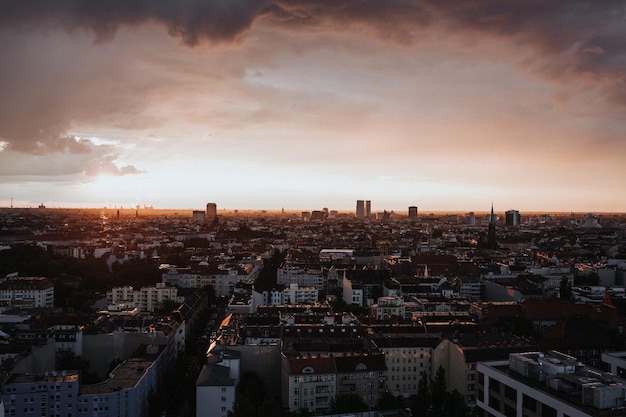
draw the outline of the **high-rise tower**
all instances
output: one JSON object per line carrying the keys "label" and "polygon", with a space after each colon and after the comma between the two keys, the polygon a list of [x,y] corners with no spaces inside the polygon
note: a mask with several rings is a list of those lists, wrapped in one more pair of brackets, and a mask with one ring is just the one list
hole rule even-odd
{"label": "high-rise tower", "polygon": [[505,212],[505,222],[506,226],[516,226],[520,225],[521,221],[520,222],[521,219],[519,211],[515,210],[509,210]]}
{"label": "high-rise tower", "polygon": [[209,222],[212,222],[217,216],[217,207],[216,203],[207,203],[206,208],[206,213],[205,220]]}
{"label": "high-rise tower", "polygon": [[371,202],[370,200],[366,200],[365,203],[365,218],[371,218]]}
{"label": "high-rise tower", "polygon": [[364,219],[365,215],[365,205],[364,200],[357,200],[356,203],[356,218],[359,219]]}

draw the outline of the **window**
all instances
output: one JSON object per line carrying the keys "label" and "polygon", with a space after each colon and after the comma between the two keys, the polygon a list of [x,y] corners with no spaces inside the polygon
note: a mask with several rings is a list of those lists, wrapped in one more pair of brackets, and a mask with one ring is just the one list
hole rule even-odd
{"label": "window", "polygon": [[523,407],[533,412],[536,412],[536,402],[535,398],[530,397],[525,394],[523,394],[522,401],[523,399],[522,403]]}
{"label": "window", "polygon": [[489,390],[495,392],[499,393],[500,391],[500,381],[496,380],[497,379],[490,378],[489,381]]}
{"label": "window", "polygon": [[511,400],[516,401],[517,397],[517,391],[513,388],[507,385],[505,385],[505,396],[506,398]]}
{"label": "window", "polygon": [[557,416],[556,409],[549,406],[545,404],[542,404],[542,410],[541,415],[545,417],[555,417]]}
{"label": "window", "polygon": [[489,407],[490,407],[498,411],[500,411],[500,400],[494,396],[490,395],[489,398]]}

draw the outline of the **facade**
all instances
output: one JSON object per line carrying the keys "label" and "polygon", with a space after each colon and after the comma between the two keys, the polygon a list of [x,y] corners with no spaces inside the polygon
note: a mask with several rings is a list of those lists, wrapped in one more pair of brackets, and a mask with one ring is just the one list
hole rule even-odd
{"label": "facade", "polygon": [[547,355],[537,352],[511,354],[508,360],[483,362],[479,363],[477,367],[479,393],[476,405],[482,410],[484,415],[494,415],[540,417],[538,416],[557,417],[623,416],[625,407],[626,380],[614,376],[608,373],[583,365],[574,357],[550,350]]}
{"label": "facade", "polygon": [[52,282],[49,278],[41,277],[11,277],[4,280],[0,285],[0,303],[9,306],[20,308],[50,308],[54,307],[54,286]]}
{"label": "facade", "polygon": [[364,200],[357,200],[356,205],[356,218],[359,219],[364,219],[365,217],[365,204]]}
{"label": "facade", "polygon": [[379,320],[385,320],[393,316],[398,317],[406,318],[406,312],[403,298],[399,296],[386,296],[378,298],[377,303],[369,306],[370,316]]}
{"label": "facade", "polygon": [[205,216],[205,211],[198,210],[194,210],[192,213],[192,217],[193,221],[197,222],[201,222],[205,221],[206,215]]}
{"label": "facade", "polygon": [[226,417],[227,413],[232,410],[235,399],[236,386],[240,377],[240,353],[236,351],[227,349],[219,351],[215,349],[208,355],[206,364],[203,367],[198,377],[196,384],[196,417]]}
{"label": "facade", "polygon": [[77,356],[83,356],[83,333],[82,326],[68,325],[54,325],[46,329],[21,329],[17,335],[17,341],[30,344],[44,343],[48,340],[53,339],[55,343],[55,352],[72,352]]}
{"label": "facade", "polygon": [[517,226],[521,224],[521,219],[519,211],[515,210],[509,210],[505,212],[505,222],[506,226]]}
{"label": "facade", "polygon": [[378,401],[379,393],[385,389],[387,380],[386,370],[383,353],[378,352],[369,354],[363,353],[327,354],[294,356],[281,353],[281,396],[284,406],[291,411],[296,411],[303,407],[316,414],[322,414],[328,412],[331,400],[334,396],[351,392],[358,393],[368,405],[375,406]]}
{"label": "facade", "polygon": [[321,414],[327,412],[330,406],[330,401],[336,393],[336,372],[333,359],[328,355],[324,355],[304,357],[290,357],[282,353],[281,358],[281,396],[283,405],[291,411],[295,411],[304,408],[316,414]]}
{"label": "facade", "polygon": [[207,203],[206,208],[206,213],[205,220],[210,222],[214,220],[217,216],[217,207],[216,203]]}
{"label": "facade", "polygon": [[281,266],[277,271],[277,284],[282,285],[287,285],[296,284],[301,287],[313,287],[319,290],[325,290],[326,282],[324,271],[320,268],[308,268],[296,266]]}
{"label": "facade", "polygon": [[158,379],[159,359],[155,361],[133,358],[121,364],[112,371],[106,381],[91,385],[80,385],[79,374],[74,371],[51,371],[44,374],[12,374],[2,386],[2,394],[5,416],[77,417],[141,417],[147,414],[150,394],[155,391]]}
{"label": "facade", "polygon": [[468,406],[475,406],[479,395],[476,369],[479,362],[487,360],[505,360],[511,353],[526,352],[532,350],[537,350],[535,346],[522,339],[517,339],[505,341],[498,335],[490,339],[484,336],[484,340],[470,341],[443,339],[434,350],[433,365],[434,372],[441,366],[446,372],[446,383],[449,391],[456,390],[464,397]]}
{"label": "facade", "polygon": [[407,334],[376,334],[372,339],[374,343],[383,353],[385,358],[387,371],[387,385],[390,392],[395,396],[402,396],[406,398],[417,394],[417,386],[422,373],[425,372],[431,379],[434,375],[434,365],[433,356],[435,348],[441,341],[440,336],[432,334],[405,333]]}
{"label": "facade", "polygon": [[107,292],[107,300],[110,305],[132,303],[142,312],[154,312],[164,301],[169,300],[179,302],[177,294],[179,290],[175,287],[171,287],[167,286],[163,283],[157,283],[155,287],[142,287],[139,291],[135,291],[132,286],[116,287]]}

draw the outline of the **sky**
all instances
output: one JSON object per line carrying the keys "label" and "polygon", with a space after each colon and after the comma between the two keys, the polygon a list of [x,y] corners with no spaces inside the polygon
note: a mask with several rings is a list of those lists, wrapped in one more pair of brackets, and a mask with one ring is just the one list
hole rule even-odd
{"label": "sky", "polygon": [[0,206],[31,207],[131,207],[137,204],[165,208],[203,209],[207,202],[216,202],[219,209],[355,210],[356,199],[372,200],[372,211],[399,210],[415,205],[422,210],[488,211],[493,203],[495,210],[605,212],[626,212],[626,4],[621,0],[455,0],[443,1],[421,0],[236,0],[93,0],[33,0],[0,3]]}

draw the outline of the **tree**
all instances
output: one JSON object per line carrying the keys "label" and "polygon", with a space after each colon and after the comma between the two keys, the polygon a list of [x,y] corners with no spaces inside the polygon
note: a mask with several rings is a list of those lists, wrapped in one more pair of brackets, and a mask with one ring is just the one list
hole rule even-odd
{"label": "tree", "polygon": [[435,377],[431,384],[430,388],[430,392],[431,398],[433,416],[444,416],[444,405],[446,404],[447,396],[447,388],[445,372],[444,368],[440,365],[436,372]]}
{"label": "tree", "polygon": [[415,416],[426,417],[463,417],[471,414],[469,409],[465,403],[463,396],[458,391],[448,392],[447,389],[445,371],[441,366],[437,369],[434,380],[429,380],[428,374],[422,372],[418,385],[418,392],[413,401],[412,411]]}
{"label": "tree", "polygon": [[419,416],[426,416],[429,411],[431,407],[430,384],[428,373],[422,371],[418,383],[418,390],[417,394],[414,399],[412,410],[414,415]]}
{"label": "tree", "polygon": [[384,390],[380,395],[376,407],[377,410],[388,410],[395,409],[399,408],[399,402],[393,394],[388,390]]}
{"label": "tree", "polygon": [[563,276],[560,282],[560,299],[566,300],[571,298],[572,292],[572,287],[571,283],[567,277],[568,276]]}
{"label": "tree", "polygon": [[330,409],[331,413],[336,414],[356,412],[368,411],[369,407],[361,396],[356,393],[352,392],[339,394],[332,398],[330,404]]}

